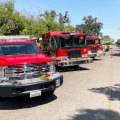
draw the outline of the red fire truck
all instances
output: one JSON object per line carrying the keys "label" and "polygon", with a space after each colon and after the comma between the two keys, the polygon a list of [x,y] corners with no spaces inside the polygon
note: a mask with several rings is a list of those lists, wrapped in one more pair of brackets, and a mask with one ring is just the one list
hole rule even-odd
{"label": "red fire truck", "polygon": [[29,98],[39,96],[45,92],[53,93],[52,92],[58,87],[62,85],[63,81],[63,76],[56,72],[55,69],[52,58],[49,57],[42,53],[42,52],[33,41],[31,37],[22,36],[0,36],[0,97],[11,97],[28,95],[31,97]]}
{"label": "red fire truck", "polygon": [[94,59],[97,55],[98,56],[101,57],[99,56],[103,55],[103,47],[102,47],[100,38],[96,36],[91,36],[93,37],[88,37],[86,38],[87,40],[88,51],[89,57]]}
{"label": "red fire truck", "polygon": [[63,67],[72,66],[76,66],[78,67],[80,63],[85,62],[92,59],[88,58],[88,49],[86,43],[86,33],[76,32],[65,32],[51,31],[53,32],[49,32],[42,35],[43,49],[43,51],[47,51],[51,54],[50,55],[53,59],[56,66]]}

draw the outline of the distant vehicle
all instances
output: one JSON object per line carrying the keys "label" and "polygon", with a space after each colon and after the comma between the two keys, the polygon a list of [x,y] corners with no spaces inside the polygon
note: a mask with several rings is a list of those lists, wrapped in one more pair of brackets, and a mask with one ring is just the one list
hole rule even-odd
{"label": "distant vehicle", "polygon": [[0,96],[3,97],[13,97],[20,96],[29,95],[30,98],[38,96],[40,96],[46,92],[50,93],[54,92],[56,88],[62,85],[63,81],[63,76],[56,72],[54,64],[52,58],[49,57],[42,53],[42,52],[33,41],[33,40],[31,37],[27,36],[0,36]]}
{"label": "distant vehicle", "polygon": [[99,57],[104,54],[102,53],[104,52],[103,49],[100,38],[96,36],[91,36],[90,38],[90,36],[85,39],[87,39],[88,51],[89,57],[94,59],[95,57],[99,56]]}
{"label": "distant vehicle", "polygon": [[49,32],[42,35],[42,37],[43,51],[48,52],[51,57],[53,58],[55,65],[61,67],[74,66],[78,67],[82,62],[87,62],[85,61],[91,60],[88,55],[88,49],[86,43],[86,33],[76,32],[65,32],[51,31],[53,32]]}

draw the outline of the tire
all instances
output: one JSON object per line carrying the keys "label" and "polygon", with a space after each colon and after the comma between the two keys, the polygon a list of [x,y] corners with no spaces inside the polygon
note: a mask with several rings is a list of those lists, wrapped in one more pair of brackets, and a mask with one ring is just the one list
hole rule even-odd
{"label": "tire", "polygon": [[90,57],[94,60],[96,58],[94,57]]}

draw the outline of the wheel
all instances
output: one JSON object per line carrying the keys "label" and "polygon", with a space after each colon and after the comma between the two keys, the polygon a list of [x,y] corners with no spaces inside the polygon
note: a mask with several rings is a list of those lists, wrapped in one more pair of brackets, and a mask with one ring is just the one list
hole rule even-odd
{"label": "wheel", "polygon": [[90,57],[94,60],[96,58],[94,57]]}

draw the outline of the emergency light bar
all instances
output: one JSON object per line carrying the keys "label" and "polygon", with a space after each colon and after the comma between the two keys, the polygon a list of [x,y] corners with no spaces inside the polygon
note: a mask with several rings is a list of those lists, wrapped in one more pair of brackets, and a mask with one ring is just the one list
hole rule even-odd
{"label": "emergency light bar", "polygon": [[76,31],[64,31],[60,32],[60,34],[64,34],[77,35],[85,35],[87,33]]}
{"label": "emergency light bar", "polygon": [[7,41],[29,41],[37,39],[37,38],[32,35],[16,35],[14,36],[0,36],[0,41],[4,42]]}
{"label": "emergency light bar", "polygon": [[59,33],[64,34],[68,34],[66,33],[71,34],[75,34],[77,32],[73,31],[62,31]]}
{"label": "emergency light bar", "polygon": [[16,35],[14,36],[0,36],[0,40],[13,40],[16,39],[14,40],[25,39],[35,39],[37,38],[32,35]]}

